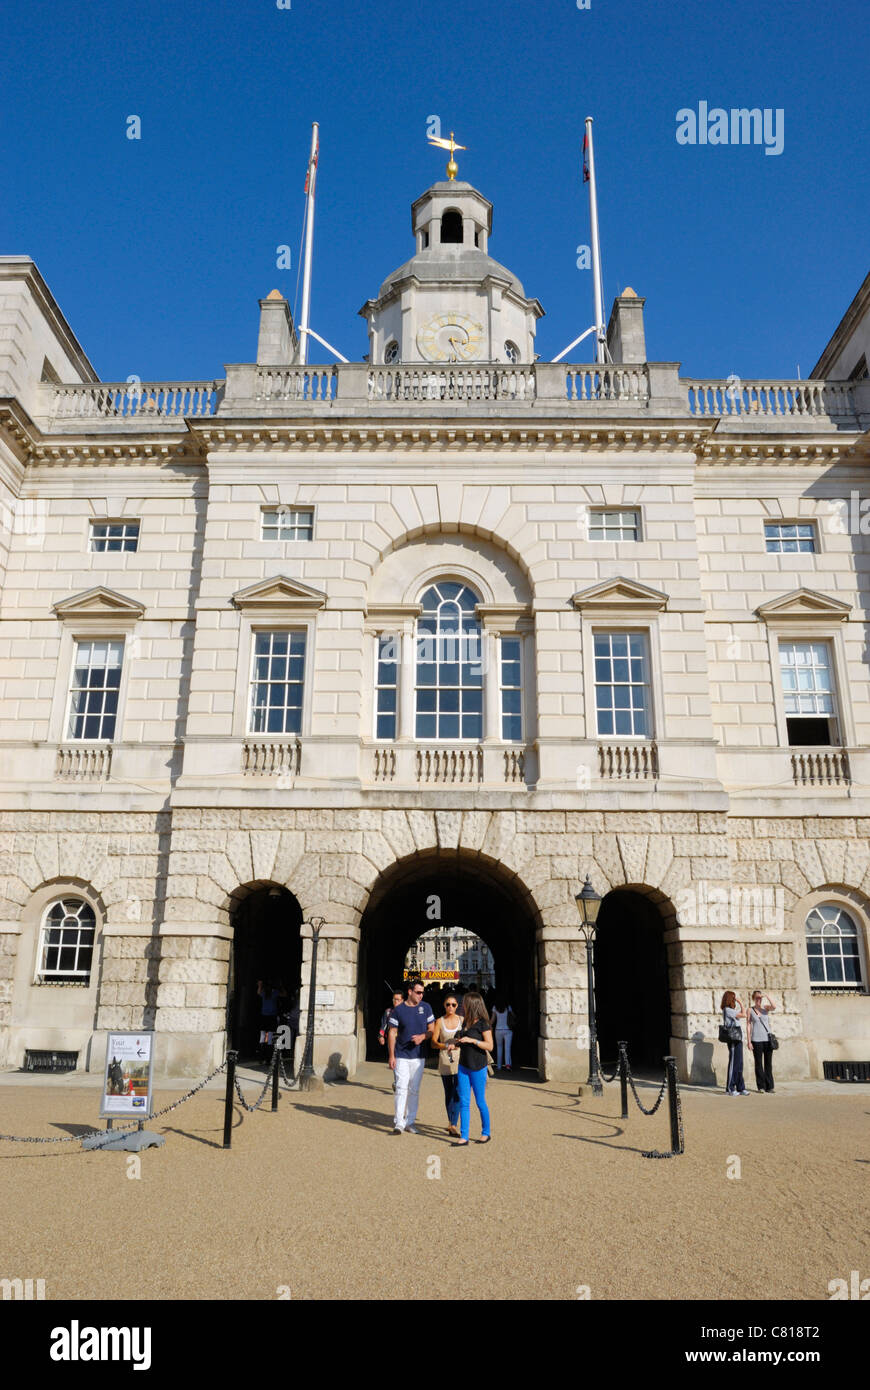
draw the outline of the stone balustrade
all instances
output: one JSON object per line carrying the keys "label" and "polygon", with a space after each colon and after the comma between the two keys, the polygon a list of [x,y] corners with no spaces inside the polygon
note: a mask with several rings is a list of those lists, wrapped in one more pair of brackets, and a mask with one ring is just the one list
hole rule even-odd
{"label": "stone balustrade", "polygon": [[365,785],[400,787],[509,787],[523,789],[537,778],[536,760],[532,751],[517,747],[458,744],[433,745],[411,744],[388,744],[364,747],[360,777]]}
{"label": "stone balustrade", "polygon": [[600,777],[605,780],[625,780],[656,779],[658,775],[658,754],[655,742],[622,745],[614,743],[598,745],[599,771]]}
{"label": "stone balustrade", "polygon": [[851,383],[819,380],[774,381],[770,380],[743,380],[735,376],[726,380],[684,380],[690,413],[696,416],[726,417],[731,416],[758,417],[851,419],[855,414]]}
{"label": "stone balustrade", "polygon": [[107,744],[88,745],[82,744],[58,746],[55,773],[56,778],[66,781],[102,781],[108,778],[111,772],[112,746]]}
{"label": "stone balustrade", "polygon": [[845,785],[851,781],[849,758],[845,749],[824,748],[815,750],[805,748],[791,753],[791,760],[794,782],[798,785]]}
{"label": "stone balustrade", "polygon": [[295,777],[301,770],[301,741],[297,739],[281,740],[246,741],[242,748],[242,771],[245,776],[268,777]]}
{"label": "stone balustrade", "polygon": [[209,381],[179,382],[45,384],[43,390],[47,417],[53,422],[102,419],[117,422],[133,419],[140,425],[166,420],[177,423],[186,418],[213,417],[220,403],[224,382],[213,380]]}
{"label": "stone balustrade", "polygon": [[178,428],[185,419],[281,417],[341,411],[353,415],[371,416],[396,409],[472,411],[497,418],[532,411],[571,419],[579,415],[632,417],[641,414],[714,420],[764,430],[838,428],[866,428],[870,418],[870,383],[811,380],[788,381],[680,379],[676,363],[607,364],[540,363],[370,366],[366,363],[297,366],[229,365],[226,381],[183,382],[42,384],[39,424],[48,433],[88,428]]}

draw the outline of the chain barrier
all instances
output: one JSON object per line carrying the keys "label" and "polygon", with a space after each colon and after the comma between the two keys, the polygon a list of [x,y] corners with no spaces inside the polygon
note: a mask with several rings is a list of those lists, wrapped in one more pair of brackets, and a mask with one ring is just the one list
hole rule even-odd
{"label": "chain barrier", "polygon": [[284,1062],[283,1049],[276,1048],[280,1070],[285,1085],[285,1089],[297,1089],[301,1070],[301,1060],[299,1071],[293,1073],[288,1077]]}
{"label": "chain barrier", "polygon": [[53,1144],[81,1142],[85,1139],[97,1136],[105,1136],[107,1143],[119,1135],[138,1130],[148,1121],[160,1118],[176,1109],[205,1087],[208,1083],[227,1068],[226,1060],[186,1094],[160,1110],[139,1118],[134,1123],[107,1130],[94,1129],[74,1135],[61,1137],[19,1136],[0,1134],[0,1141],[23,1143]]}
{"label": "chain barrier", "polygon": [[260,1108],[273,1081],[273,1075],[276,1068],[280,1050],[276,1045],[273,1049],[272,1057],[267,1076],[257,1100],[251,1106],[247,1103],[242,1092],[238,1076],[234,1076],[234,1085],[239,1100],[245,1110],[251,1113]]}
{"label": "chain barrier", "polygon": [[658,1097],[651,1108],[647,1109],[641,1101],[638,1095],[634,1079],[629,1068],[627,1076],[628,1082],[635,1100],[642,1113],[647,1116],[652,1116],[657,1112],[667,1091],[667,1077],[663,1080]]}

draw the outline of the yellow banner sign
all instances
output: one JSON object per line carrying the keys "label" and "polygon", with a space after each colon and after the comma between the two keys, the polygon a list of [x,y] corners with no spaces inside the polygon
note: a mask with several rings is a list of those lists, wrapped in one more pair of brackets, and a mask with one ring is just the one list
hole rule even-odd
{"label": "yellow banner sign", "polygon": [[411,977],[420,979],[424,982],[458,982],[460,977],[458,971],[446,970],[429,970],[411,971],[404,969],[404,979]]}

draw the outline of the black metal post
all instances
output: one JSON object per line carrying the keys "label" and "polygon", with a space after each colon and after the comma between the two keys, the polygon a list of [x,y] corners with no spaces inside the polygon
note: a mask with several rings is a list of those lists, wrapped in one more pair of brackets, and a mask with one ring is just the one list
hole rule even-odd
{"label": "black metal post", "polygon": [[309,994],[305,1044],[299,1082],[300,1090],[319,1089],[322,1083],[315,1073],[313,1063],[314,1035],[314,1020],[316,993],[316,974],[319,937],[324,918],[311,918],[312,934],[312,951],[309,986]]}
{"label": "black metal post", "polygon": [[278,1110],[279,1078],[279,1057],[277,1037],[273,1050],[272,1063],[272,1088],[271,1109],[273,1113]]}
{"label": "black metal post", "polygon": [[671,1149],[674,1156],[683,1152],[683,1146],[680,1140],[678,1110],[677,1087],[677,1066],[675,1057],[666,1055],[665,1059],[671,1134]]}
{"label": "black metal post", "polygon": [[603,1086],[598,1066],[598,1053],[595,1008],[594,979],[594,929],[586,938],[587,954],[587,983],[590,1043],[589,1042],[589,1075],[587,1084],[591,1086],[593,1095],[599,1096],[603,1095]]}
{"label": "black metal post", "polygon": [[236,1064],[239,1052],[231,1050],[227,1055],[227,1076],[225,1098],[224,1128],[223,1147],[228,1150],[231,1146],[231,1142],[233,1111],[233,1104],[232,1100],[234,1084]]}
{"label": "black metal post", "polygon": [[621,1119],[628,1119],[628,1074],[627,1041],[618,1041],[619,1057],[619,1066],[621,1101]]}

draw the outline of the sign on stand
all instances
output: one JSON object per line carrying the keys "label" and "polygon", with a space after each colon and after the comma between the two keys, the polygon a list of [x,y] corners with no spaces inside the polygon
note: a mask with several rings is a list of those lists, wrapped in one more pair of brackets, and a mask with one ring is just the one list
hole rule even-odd
{"label": "sign on stand", "polygon": [[151,1110],[152,1088],[153,1031],[123,1033],[109,1032],[107,1040],[106,1061],[100,1111],[100,1117],[144,1118]]}

